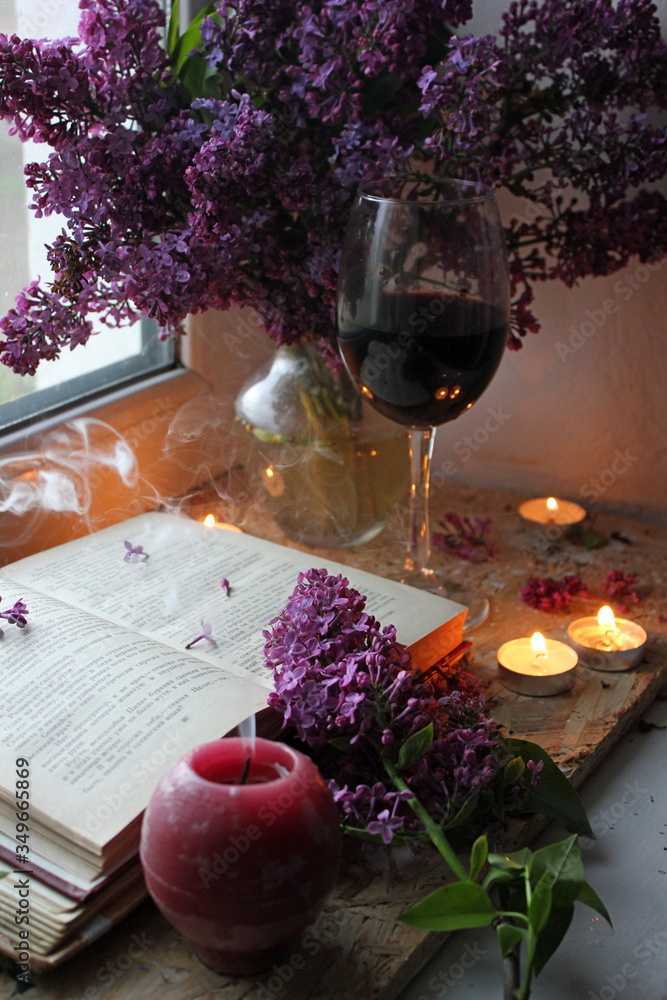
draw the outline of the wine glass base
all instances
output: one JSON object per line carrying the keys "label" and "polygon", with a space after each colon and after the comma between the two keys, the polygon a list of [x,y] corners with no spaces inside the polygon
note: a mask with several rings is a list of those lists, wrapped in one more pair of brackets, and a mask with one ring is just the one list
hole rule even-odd
{"label": "wine glass base", "polygon": [[405,573],[401,582],[463,605],[468,609],[464,631],[469,631],[487,619],[490,608],[489,600],[482,591],[475,587],[468,586],[456,582],[440,580],[436,573],[424,574],[417,571]]}

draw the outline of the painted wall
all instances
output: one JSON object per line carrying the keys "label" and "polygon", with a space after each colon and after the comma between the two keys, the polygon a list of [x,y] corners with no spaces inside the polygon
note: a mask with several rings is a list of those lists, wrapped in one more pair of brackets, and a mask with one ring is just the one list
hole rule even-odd
{"label": "painted wall", "polygon": [[437,429],[434,466],[464,482],[506,488],[533,495],[555,494],[580,501],[587,509],[608,509],[667,522],[667,260],[647,266],[637,263],[609,278],[590,279],[571,290],[553,281],[539,290],[536,312],[544,326],[540,333],[527,339],[521,352],[507,352],[493,383],[474,407],[457,421]]}
{"label": "painted wall", "polygon": [[[539,334],[526,339],[523,350],[506,356],[495,379],[481,400],[456,422],[437,431],[434,466],[464,482],[512,489],[531,495],[555,494],[579,500],[589,509],[608,509],[667,522],[667,264],[647,267],[634,260],[627,269],[607,278],[589,279],[574,290],[553,282],[538,288],[535,311],[543,326]],[[471,27],[477,33],[497,30],[505,0],[486,0]],[[667,2],[657,3],[663,27],[667,32]]]}

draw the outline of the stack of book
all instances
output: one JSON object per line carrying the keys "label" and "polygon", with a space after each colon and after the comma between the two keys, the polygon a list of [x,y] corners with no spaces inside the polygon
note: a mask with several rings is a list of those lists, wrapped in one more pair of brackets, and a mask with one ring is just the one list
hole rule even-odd
{"label": "stack of book", "polygon": [[[160,776],[191,747],[226,735],[243,720],[263,710],[274,679],[264,663],[262,630],[284,606],[300,572],[324,562],[318,557],[172,514],[153,512],[9,565],[0,571],[3,607],[21,598],[29,608],[27,628],[7,627],[0,646],[3,675],[3,709],[0,721],[0,877],[0,942],[0,950],[18,961],[28,953],[32,971],[55,966],[104,933],[140,902],[146,893],[137,852],[142,813]],[[347,576],[352,586],[367,596],[367,610],[385,624],[395,624],[400,640],[410,645],[416,667],[425,668],[461,646],[465,612],[459,605],[327,560],[326,569]],[[219,581],[229,580],[229,594]]]}

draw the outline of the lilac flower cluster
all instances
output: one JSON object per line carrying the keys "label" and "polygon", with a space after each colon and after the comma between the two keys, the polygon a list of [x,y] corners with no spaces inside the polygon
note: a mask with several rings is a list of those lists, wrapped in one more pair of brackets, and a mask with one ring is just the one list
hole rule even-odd
{"label": "lilac flower cluster", "polygon": [[[482,700],[454,690],[442,696],[412,672],[409,652],[396,638],[394,626],[383,627],[365,611],[365,599],[340,575],[331,577],[325,569],[313,569],[299,575],[297,585],[282,613],[264,631],[266,664],[274,670],[275,691],[269,696],[269,705],[283,716],[283,725],[295,729],[298,738],[313,748],[331,740],[345,748],[330,784],[346,825],[380,835],[386,844],[400,831],[412,831],[419,825],[406,802],[415,794],[437,822],[448,822],[468,799],[494,784],[500,770],[497,726],[484,715]],[[388,787],[381,763],[384,758],[397,760],[404,742],[430,723],[433,727],[433,741],[420,758],[403,769],[407,790]]]}
{"label": "lilac flower cluster", "polygon": [[[26,615],[30,612],[22,599],[18,599],[10,609],[0,610],[0,620],[4,620],[10,625],[15,625],[22,630],[27,624],[27,620]],[[0,638],[4,637],[4,631],[0,626]]]}
{"label": "lilac flower cluster", "polygon": [[557,277],[570,286],[586,275],[612,273],[636,253],[642,259],[667,247],[667,202],[652,184],[667,171],[666,131],[647,116],[667,103],[667,53],[650,0],[514,0],[496,37],[465,34],[462,27],[472,14],[472,0],[237,0],[223,0],[201,26],[201,43],[194,53],[164,49],[162,6],[155,0],[81,0],[80,38],[49,42],[0,36],[0,115],[21,139],[34,138],[51,146],[50,156],[25,168],[36,216],[61,212],[67,226],[49,250],[53,281],[29,285],[0,322],[0,361],[23,374],[89,339],[94,318],[113,328],[145,315],[156,319],[164,335],[179,332],[185,315],[205,309],[251,305],[278,343],[315,337],[333,359],[335,289],[341,240],[357,185],[425,163],[441,175],[472,176],[508,189],[528,206],[507,224],[514,302],[513,344],[540,326],[531,312],[534,282]]}
{"label": "lilac flower cluster", "polygon": [[546,611],[565,609],[569,607],[573,596],[588,596],[586,587],[579,576],[573,575],[567,575],[561,580],[556,580],[550,577],[546,578],[530,577],[522,589],[521,596],[524,602],[530,606],[539,610]]}
{"label": "lilac flower cluster", "polygon": [[406,648],[397,641],[394,626],[382,628],[375,618],[365,612],[365,598],[352,588],[343,576],[329,576],[323,568],[299,574],[297,585],[284,610],[264,633],[267,664],[274,670],[275,690],[269,697],[269,705],[281,712],[285,723],[295,728],[299,738],[313,747],[321,745],[330,738],[347,736],[353,742],[377,729],[379,704],[382,718],[381,741],[386,744],[417,730],[428,722],[428,710],[432,702],[431,690],[424,684],[411,689],[412,698],[405,700],[404,692],[410,685],[410,656]]}
{"label": "lilac flower cluster", "polygon": [[450,552],[467,561],[474,563],[485,561],[492,559],[498,554],[500,550],[496,543],[489,539],[493,523],[491,518],[478,516],[473,517],[461,516],[453,512],[447,512],[439,523],[446,531],[432,533],[432,545],[445,551]]}
{"label": "lilac flower cluster", "polygon": [[630,604],[640,603],[641,597],[637,590],[632,589],[637,580],[637,575],[633,573],[625,573],[621,570],[612,570],[605,575],[602,588],[604,594],[616,602],[621,613],[625,612]]}

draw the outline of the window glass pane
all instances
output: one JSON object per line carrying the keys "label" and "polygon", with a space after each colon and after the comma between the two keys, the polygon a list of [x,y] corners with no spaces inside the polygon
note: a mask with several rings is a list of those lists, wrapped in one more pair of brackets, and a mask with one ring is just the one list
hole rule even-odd
{"label": "window glass pane", "polygon": [[[86,345],[64,353],[56,362],[43,362],[34,376],[20,376],[0,363],[0,428],[51,407],[61,405],[70,397],[74,400],[100,387],[170,363],[173,353],[171,345],[157,343],[155,327],[142,323],[126,329],[111,330],[98,323],[95,333]],[[22,143],[16,135],[9,135],[9,123],[0,121],[0,203],[3,207],[0,217],[0,315],[6,315],[19,291],[37,276],[49,281],[51,273],[44,245],[51,243],[63,228],[64,220],[59,214],[37,220],[28,207],[32,194],[25,186],[23,168],[26,163],[45,160],[51,149],[44,143]],[[76,36],[79,16],[78,0],[0,0],[0,32],[28,38],[60,38]],[[41,397],[28,399],[38,390]]]}

